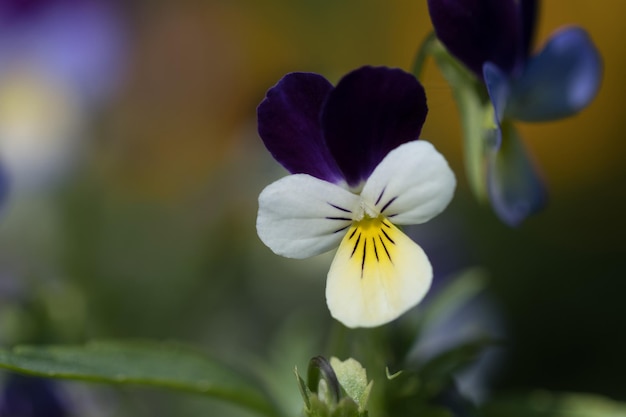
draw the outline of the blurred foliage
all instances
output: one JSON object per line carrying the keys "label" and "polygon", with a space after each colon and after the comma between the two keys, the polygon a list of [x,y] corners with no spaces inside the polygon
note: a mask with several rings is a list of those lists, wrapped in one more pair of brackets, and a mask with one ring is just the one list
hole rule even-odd
{"label": "blurred foliage", "polygon": [[519,417],[597,417],[603,416],[620,417],[626,416],[626,406],[622,404],[597,396],[571,393],[553,394],[543,391],[539,391],[524,395],[510,395],[485,405],[482,411],[485,417],[498,417],[502,416]]}
{"label": "blurred foliage", "polygon": [[55,345],[42,347],[32,346],[19,346],[10,351],[0,351],[0,361],[10,369],[26,372],[45,377],[66,378],[120,384],[145,384],[179,390],[184,390],[235,402],[243,407],[253,410],[261,415],[273,415],[277,412],[265,396],[260,395],[260,391],[226,364],[213,361],[199,352],[180,346],[138,341],[121,343],[117,342],[92,342],[85,346]]}

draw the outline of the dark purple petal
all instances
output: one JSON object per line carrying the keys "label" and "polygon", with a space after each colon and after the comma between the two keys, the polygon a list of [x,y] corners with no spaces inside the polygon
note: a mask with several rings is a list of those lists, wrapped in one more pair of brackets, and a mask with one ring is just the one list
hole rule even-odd
{"label": "dark purple petal", "polygon": [[522,60],[525,60],[530,54],[534,38],[538,11],[538,0],[519,0],[519,12],[521,20],[521,49],[520,51]]}
{"label": "dark purple petal", "polygon": [[69,6],[71,7],[85,3],[90,0],[2,0],[0,3],[0,21],[3,25],[18,24],[34,19],[37,19],[41,14],[60,6],[64,7]]}
{"label": "dark purple petal", "polygon": [[533,162],[528,155],[513,126],[509,123],[505,123],[497,132],[501,135],[499,147],[488,152],[487,184],[491,204],[495,212],[502,221],[511,226],[517,226],[529,216],[542,209],[546,205],[547,195],[544,184]]}
{"label": "dark purple petal", "polygon": [[356,186],[362,181],[368,178],[374,169],[389,152],[404,143],[418,138],[427,113],[426,97],[423,87],[414,76],[398,69],[363,67],[346,75],[329,95],[322,117],[322,122],[327,145],[335,159],[349,185]]}
{"label": "dark purple petal", "polygon": [[484,62],[492,62],[506,72],[511,72],[517,63],[521,31],[518,6],[516,0],[428,0],[428,5],[431,18],[437,37],[453,55],[463,63],[481,79]]}
{"label": "dark purple petal", "polygon": [[508,116],[525,121],[549,121],[573,115],[588,105],[596,95],[601,83],[603,67],[599,52],[586,32],[582,28],[572,27],[560,31],[552,36],[542,51],[528,62],[521,76],[513,82],[510,99],[506,111]]}
{"label": "dark purple petal", "polygon": [[291,73],[282,78],[277,85],[271,88],[264,99],[257,108],[258,124],[258,132],[265,145],[276,160],[280,163],[291,173],[305,173],[320,179],[335,183],[341,181],[343,177],[325,143],[320,120],[323,105],[333,87],[326,79],[319,75],[308,73]]}
{"label": "dark purple petal", "polygon": [[5,0],[0,3],[0,19],[3,23],[8,24],[31,18],[38,15],[44,9],[49,6],[49,3],[54,3],[54,1],[46,0]]}

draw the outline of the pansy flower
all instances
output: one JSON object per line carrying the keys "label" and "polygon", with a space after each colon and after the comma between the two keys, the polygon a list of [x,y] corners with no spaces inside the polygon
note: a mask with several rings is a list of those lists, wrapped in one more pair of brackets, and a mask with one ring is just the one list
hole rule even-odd
{"label": "pansy flower", "polygon": [[345,75],[335,87],[320,75],[309,73],[292,73],[285,76],[268,93],[258,108],[258,131],[268,150],[291,174],[266,187],[260,195],[257,228],[260,239],[275,253],[289,258],[305,258],[320,254],[339,246],[329,270],[326,286],[326,300],[332,316],[349,327],[372,327],[391,321],[418,303],[426,294],[432,279],[431,264],[421,248],[396,226],[423,223],[440,213],[451,201],[456,183],[455,177],[443,156],[428,142],[418,139],[427,111],[424,89],[414,76],[398,69],[364,67]]}
{"label": "pansy flower", "polygon": [[[468,140],[475,143],[466,143],[467,149],[476,149],[475,155],[467,158],[469,177],[475,191],[485,190],[497,215],[507,224],[516,225],[545,205],[545,189],[512,124],[513,120],[528,122],[550,121],[570,116],[585,108],[595,96],[599,88],[602,75],[602,65],[600,55],[587,33],[579,27],[570,27],[559,30],[549,39],[541,51],[531,55],[532,40],[535,31],[538,0],[428,0],[430,15],[437,37],[450,53],[475,75],[482,90],[477,94],[488,98],[483,120],[489,120],[482,133]],[[462,112],[468,113],[468,99],[457,96]],[[466,137],[471,124],[481,123],[466,116]]]}

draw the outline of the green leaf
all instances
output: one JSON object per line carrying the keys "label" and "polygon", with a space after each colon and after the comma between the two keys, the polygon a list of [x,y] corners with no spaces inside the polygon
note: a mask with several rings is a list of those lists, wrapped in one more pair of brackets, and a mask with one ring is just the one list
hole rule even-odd
{"label": "green leaf", "polygon": [[94,342],[83,345],[18,346],[10,350],[0,350],[0,367],[15,371],[46,377],[81,380],[117,384],[138,384],[186,391],[201,394],[228,401],[256,412],[261,415],[272,416],[277,415],[272,403],[253,383],[225,364],[210,358],[193,349],[179,345],[142,341],[131,342]]}
{"label": "green leaf", "polygon": [[487,338],[482,338],[469,341],[446,351],[437,356],[425,364],[417,371],[420,379],[428,388],[434,392],[438,392],[449,383],[454,373],[473,363],[481,352],[487,347],[494,345],[494,341]]}
{"label": "green leaf", "polygon": [[488,275],[487,271],[479,267],[471,267],[461,271],[448,282],[444,288],[439,292],[435,296],[426,306],[422,314],[421,325],[425,327],[445,318],[456,310],[462,307],[470,300],[486,289],[488,280]]}
{"label": "green leaf", "polygon": [[264,391],[274,400],[276,407],[280,409],[283,416],[298,416],[302,410],[302,402],[298,394],[298,388],[305,401],[305,408],[311,408],[307,398],[310,393],[303,379],[297,376],[295,386],[293,376],[294,367],[297,363],[297,371],[310,360],[311,352],[321,351],[320,334],[310,331],[311,318],[308,314],[296,310],[285,319],[270,339],[266,348],[267,355],[258,356],[259,352],[246,351],[239,352],[237,360],[245,361],[248,370],[263,387]]}
{"label": "green leaf", "polygon": [[311,407],[311,402],[310,398],[312,394],[311,392],[304,381],[299,375],[297,367],[294,370],[300,392],[302,397],[305,404],[305,409],[310,411]]}
{"label": "green leaf", "polygon": [[509,396],[493,400],[482,407],[480,415],[487,417],[626,417],[626,404],[608,399],[597,395],[565,393],[552,393],[544,391],[537,391],[529,394]]}

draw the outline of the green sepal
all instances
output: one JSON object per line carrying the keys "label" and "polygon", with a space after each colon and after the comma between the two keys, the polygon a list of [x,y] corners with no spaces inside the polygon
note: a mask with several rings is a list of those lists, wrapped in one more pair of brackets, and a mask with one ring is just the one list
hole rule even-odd
{"label": "green sepal", "polygon": [[297,367],[295,367],[294,370],[298,384],[299,390],[305,404],[305,410],[310,411],[312,406],[311,405],[311,399],[310,399],[312,394],[305,382],[299,375]]}
{"label": "green sepal", "polygon": [[373,384],[373,381],[368,382],[365,368],[359,362],[352,358],[342,361],[333,356],[330,361],[331,365],[335,372],[338,380],[345,393],[358,405],[359,412],[364,412],[366,407]]}
{"label": "green sepal", "polygon": [[426,38],[419,49],[414,62],[413,73],[419,80],[422,74],[427,56],[432,56],[444,77],[450,86],[460,114],[464,141],[464,151],[466,175],[471,188],[479,201],[486,202],[488,197],[486,182],[487,161],[486,156],[490,146],[489,142],[493,135],[494,130],[493,115],[493,108],[485,85],[479,80],[448,52],[432,32]]}
{"label": "green sepal", "polygon": [[299,375],[296,368],[296,374],[301,394],[305,403],[304,414],[308,417],[367,417],[369,413],[365,410],[373,383],[367,381],[366,371],[359,362],[351,358],[341,361],[334,357],[329,361],[320,356],[310,359],[306,383]]}
{"label": "green sepal", "polygon": [[308,417],[366,417],[368,416],[367,412],[360,412],[357,404],[351,399],[346,397],[342,398],[336,406],[331,407],[317,396],[313,396],[311,399],[311,408],[305,411],[305,415]]}

